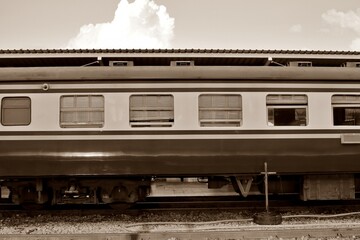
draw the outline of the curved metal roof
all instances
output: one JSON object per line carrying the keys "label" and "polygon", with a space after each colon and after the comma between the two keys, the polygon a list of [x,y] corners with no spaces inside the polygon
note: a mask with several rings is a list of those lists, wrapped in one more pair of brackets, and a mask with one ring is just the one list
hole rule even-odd
{"label": "curved metal roof", "polygon": [[[166,66],[170,65],[170,61],[179,60],[193,60],[195,65],[204,66],[244,66],[281,65],[285,65],[290,61],[311,61],[313,66],[328,66],[333,67],[340,66],[344,63],[350,61],[360,61],[360,52],[348,51],[327,51],[305,50],[264,50],[258,49],[254,50],[240,49],[17,49],[13,50],[7,49],[0,49],[0,67],[37,67],[60,66],[80,66],[87,65],[91,66],[108,65],[110,61],[118,60],[127,61],[133,61],[135,66]],[[271,58],[271,63],[268,62]]]}
{"label": "curved metal roof", "polygon": [[352,51],[338,51],[316,50],[279,50],[251,49],[0,49],[0,54],[53,54],[76,53],[127,53],[210,53],[243,54],[301,54],[338,55],[360,55],[360,52]]}

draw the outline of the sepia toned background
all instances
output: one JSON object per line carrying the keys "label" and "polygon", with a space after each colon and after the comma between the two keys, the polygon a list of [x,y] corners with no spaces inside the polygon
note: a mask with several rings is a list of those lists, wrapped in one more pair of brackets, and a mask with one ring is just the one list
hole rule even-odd
{"label": "sepia toned background", "polygon": [[21,0],[0,0],[0,49],[34,49],[71,48],[201,48],[264,49],[336,50],[360,50],[360,8],[358,0],[319,0],[315,1],[307,0],[300,1],[278,0],[226,0],[222,1],[208,0],[104,0],[33,0],[29,1]]}

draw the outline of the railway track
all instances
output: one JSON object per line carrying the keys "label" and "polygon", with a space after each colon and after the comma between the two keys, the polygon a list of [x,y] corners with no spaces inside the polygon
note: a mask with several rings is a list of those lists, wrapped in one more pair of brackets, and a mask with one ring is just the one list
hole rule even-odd
{"label": "railway track", "polygon": [[[211,209],[215,208],[228,209],[250,209],[254,211],[263,211],[265,208],[265,202],[262,196],[249,197],[245,199],[237,196],[207,196],[205,197],[150,197],[145,200],[147,201],[139,202],[131,208],[134,209],[142,210],[181,209]],[[280,197],[277,196],[269,198],[269,205],[272,210],[284,210],[296,208],[312,207],[327,208],[331,208],[356,207],[360,207],[360,199],[343,201],[339,200],[329,201],[330,200],[322,201],[301,201],[295,196],[286,196]]]}
{"label": "railway track", "polygon": [[11,205],[11,209],[4,209],[5,204],[0,211],[0,239],[58,239],[62,240],[73,239],[105,239],[109,240],[116,239],[162,239],[171,240],[194,239],[285,239],[289,238],[312,239],[324,238],[349,239],[360,237],[360,212],[356,212],[360,205],[360,201],[327,201],[326,204],[319,202],[295,202],[290,199],[278,201],[270,200],[271,210],[281,212],[283,220],[283,224],[274,226],[266,225],[258,225],[253,222],[253,213],[264,211],[263,201],[244,201],[240,202],[230,197],[192,198],[170,198],[149,198],[144,202],[137,204],[127,211],[112,209],[105,205],[64,205],[42,210],[22,210],[17,206]]}
{"label": "railway track", "polygon": [[[82,205],[78,204],[70,205],[62,205],[50,206],[38,209],[38,206],[26,206],[25,209],[19,205],[0,203],[0,216],[10,216],[13,214],[21,214],[30,215],[45,214],[49,213],[53,215],[63,215],[68,213],[72,213],[80,215],[92,215],[97,214],[101,215],[118,214],[128,214],[132,215],[143,212],[169,211],[200,210],[211,210],[213,209],[239,211],[252,213],[259,212],[265,211],[264,200],[261,198],[253,197],[246,200],[231,196],[223,196],[217,197],[214,196],[210,197],[149,197],[145,201],[139,202],[132,206],[119,204],[110,205],[102,204],[94,205],[90,204]],[[335,213],[345,211],[357,211],[360,207],[360,199],[343,201],[314,201],[304,202],[292,197],[277,198],[270,199],[269,203],[271,211],[282,212],[291,211],[295,210],[300,211],[307,208],[316,208],[318,212]]]}
{"label": "railway track", "polygon": [[17,240],[21,239],[28,240],[46,240],[50,239],[55,240],[106,240],[134,240],[138,239],[157,240],[178,240],[201,239],[215,239],[219,240],[226,239],[308,239],[357,239],[360,235],[360,224],[335,224],[331,225],[327,224],[297,225],[269,226],[258,226],[228,227],[227,229],[219,227],[210,227],[199,230],[192,229],[188,224],[185,228],[178,230],[156,231],[150,232],[132,231],[129,229],[124,229],[129,231],[128,232],[118,233],[94,233],[72,234],[50,234],[46,235],[34,234],[5,234],[0,236],[1,239],[8,240]]}
{"label": "railway track", "polygon": [[[87,213],[91,214],[96,213],[100,214],[115,213],[127,213],[147,211],[160,211],[191,210],[205,210],[212,209],[237,210],[247,210],[255,212],[259,212],[264,211],[265,208],[263,200],[255,199],[241,200],[231,197],[186,197],[182,198],[172,197],[156,197],[154,198],[149,198],[145,201],[136,203],[137,204],[131,206],[127,205],[115,205],[99,204],[95,205],[91,204],[71,204],[51,206],[41,207],[29,205],[24,207],[14,204],[8,204],[0,203],[0,213],[1,215],[13,213],[22,213],[26,214],[31,213],[45,213],[49,211],[53,214],[69,211]],[[320,212],[324,210],[327,212],[331,210],[334,212],[343,210],[344,208],[349,209],[360,209],[360,200],[336,201],[319,201],[305,202],[297,200],[284,198],[279,200],[270,200],[271,211],[285,211],[297,209],[303,209],[309,207],[318,207]]]}

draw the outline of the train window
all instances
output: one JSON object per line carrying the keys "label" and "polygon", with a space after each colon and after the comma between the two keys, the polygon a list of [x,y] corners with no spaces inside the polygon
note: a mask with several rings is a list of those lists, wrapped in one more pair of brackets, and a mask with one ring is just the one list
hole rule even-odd
{"label": "train window", "polygon": [[332,97],[333,117],[333,121],[335,126],[348,125],[360,125],[360,95],[334,95]]}
{"label": "train window", "polygon": [[63,128],[75,128],[84,127],[88,128],[95,127],[102,127],[104,124],[104,97],[101,95],[67,95],[65,96],[61,96],[60,101],[60,126]]}
{"label": "train window", "polygon": [[130,125],[133,127],[171,127],[174,122],[174,100],[172,95],[130,95]]}
{"label": "train window", "polygon": [[241,125],[242,117],[242,99],[240,95],[228,94],[204,94],[199,96],[199,118],[200,126],[205,127],[237,127]]}
{"label": "train window", "polygon": [[7,126],[16,126],[29,125],[31,120],[31,101],[29,97],[6,97],[2,99],[1,110],[1,121],[2,125]]}
{"label": "train window", "polygon": [[268,114],[268,126],[307,126],[307,107],[308,101],[306,95],[268,95],[266,99],[267,108]]}

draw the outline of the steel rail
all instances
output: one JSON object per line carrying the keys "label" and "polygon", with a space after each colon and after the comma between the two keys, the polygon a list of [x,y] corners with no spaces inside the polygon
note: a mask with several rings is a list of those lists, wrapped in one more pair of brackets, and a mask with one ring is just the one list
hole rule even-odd
{"label": "steel rail", "polygon": [[281,228],[278,226],[263,226],[259,227],[247,226],[236,228],[233,227],[225,230],[222,229],[218,230],[205,230],[195,231],[190,229],[181,231],[170,231],[148,232],[109,233],[63,234],[47,234],[43,235],[39,234],[4,234],[0,236],[1,239],[8,240],[60,240],[116,240],[133,240],[137,239],[158,240],[165,240],[174,239],[178,240],[199,239],[216,239],[220,240],[231,239],[269,239],[273,238],[280,239],[300,238],[311,239],[327,238],[346,239],[355,239],[360,237],[360,226],[357,224],[352,225],[348,224],[321,225],[317,224],[318,225],[282,225]]}

